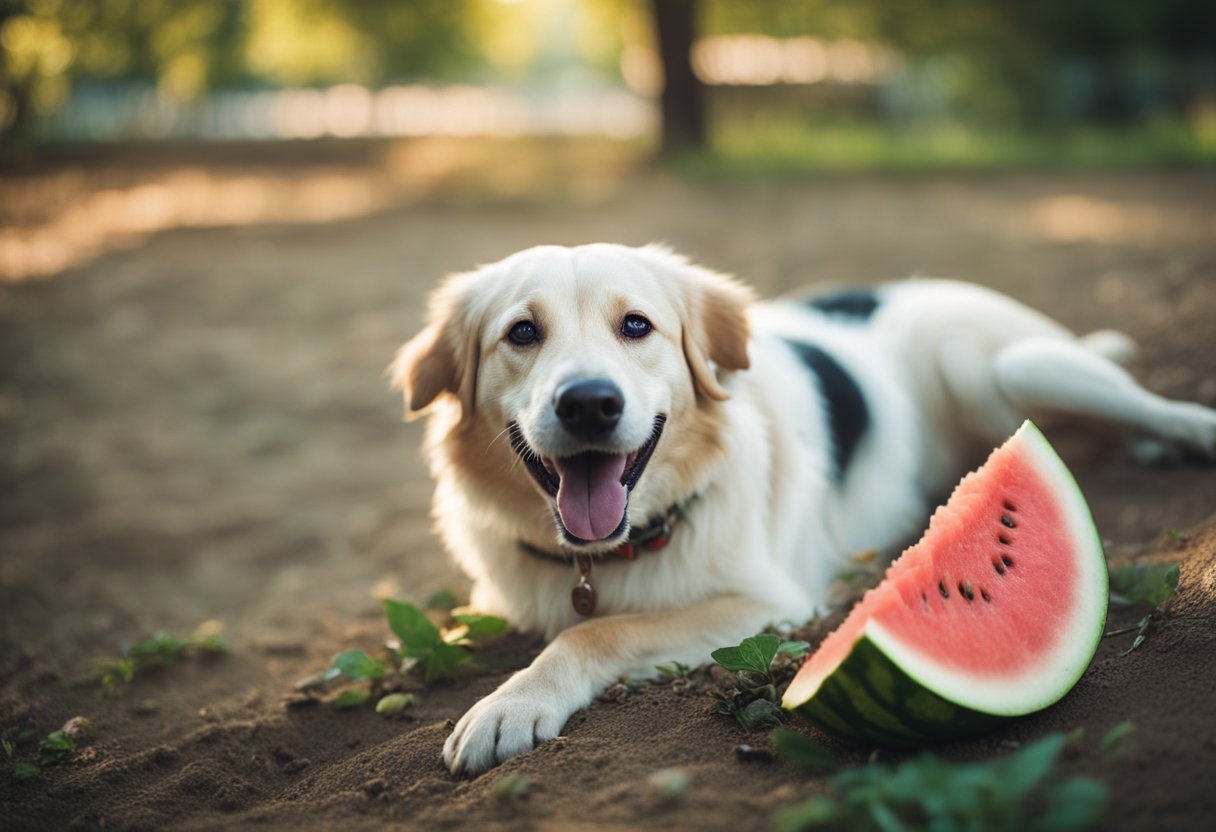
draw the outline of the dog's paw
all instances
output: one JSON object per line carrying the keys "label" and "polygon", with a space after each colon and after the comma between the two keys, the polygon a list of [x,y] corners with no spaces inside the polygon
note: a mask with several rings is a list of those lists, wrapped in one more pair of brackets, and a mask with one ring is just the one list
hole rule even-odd
{"label": "dog's paw", "polygon": [[557,736],[569,715],[569,711],[553,700],[552,695],[500,689],[479,702],[462,717],[445,743],[443,751],[444,762],[452,773],[459,775],[476,775],[516,755],[530,750],[540,743]]}

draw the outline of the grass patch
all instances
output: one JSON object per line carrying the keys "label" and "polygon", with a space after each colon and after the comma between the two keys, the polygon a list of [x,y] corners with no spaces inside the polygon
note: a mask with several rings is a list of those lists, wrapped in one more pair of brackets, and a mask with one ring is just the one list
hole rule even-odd
{"label": "grass patch", "polygon": [[995,131],[957,125],[898,129],[862,122],[810,122],[802,119],[774,117],[762,120],[720,120],[713,127],[709,151],[688,154],[674,161],[677,170],[695,178],[769,177],[864,172],[916,173],[1016,169],[1072,170],[1118,170],[1168,166],[1189,167],[1216,167],[1216,134],[1178,121],[1126,129],[1075,128],[1056,132]]}

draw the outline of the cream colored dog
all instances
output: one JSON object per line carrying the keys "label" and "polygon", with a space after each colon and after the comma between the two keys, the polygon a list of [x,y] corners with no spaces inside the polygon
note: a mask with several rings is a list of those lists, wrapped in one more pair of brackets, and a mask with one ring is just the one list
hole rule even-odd
{"label": "cream colored dog", "polygon": [[738,641],[775,621],[804,621],[823,606],[829,584],[847,555],[864,549],[892,550],[925,526],[932,502],[1029,415],[1054,412],[1105,420],[1162,443],[1212,455],[1216,449],[1216,410],[1158,398],[1140,387],[1112,359],[1126,358],[1133,348],[1125,337],[1105,331],[1082,339],[1008,298],[975,286],[944,281],[914,281],[798,302],[755,303],[748,288],[658,247],[593,246],[538,247],[445,281],[433,296],[428,326],[401,350],[391,370],[412,415],[428,410],[427,453],[437,484],[433,515],[446,546],[473,581],[471,604],[552,640],[538,658],[463,715],[445,744],[444,760],[454,773],[476,774],[557,735],[569,716],[621,675],[644,676],[665,659],[702,664],[712,649]]}

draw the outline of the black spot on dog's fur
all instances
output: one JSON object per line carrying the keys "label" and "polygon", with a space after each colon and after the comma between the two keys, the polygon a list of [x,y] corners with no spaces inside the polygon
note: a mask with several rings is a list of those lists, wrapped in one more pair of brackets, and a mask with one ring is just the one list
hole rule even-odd
{"label": "black spot on dog's fur", "polygon": [[819,390],[827,406],[828,421],[832,437],[832,447],[835,479],[839,482],[843,480],[856,449],[869,424],[868,408],[861,390],[854,378],[828,353],[816,346],[802,342],[790,340],[788,344],[817,379]]}
{"label": "black spot on dog's fur", "polygon": [[869,319],[880,305],[880,300],[874,291],[866,289],[849,289],[818,295],[805,300],[806,305],[827,315],[864,321]]}

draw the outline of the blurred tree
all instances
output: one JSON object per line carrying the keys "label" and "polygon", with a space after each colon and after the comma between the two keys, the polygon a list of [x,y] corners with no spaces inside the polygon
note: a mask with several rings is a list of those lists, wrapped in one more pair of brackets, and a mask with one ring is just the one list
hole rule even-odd
{"label": "blurred tree", "polygon": [[660,99],[661,119],[660,155],[669,155],[703,146],[706,138],[705,121],[705,98],[703,85],[693,72],[691,61],[691,51],[695,37],[697,0],[650,0],[664,80]]}

